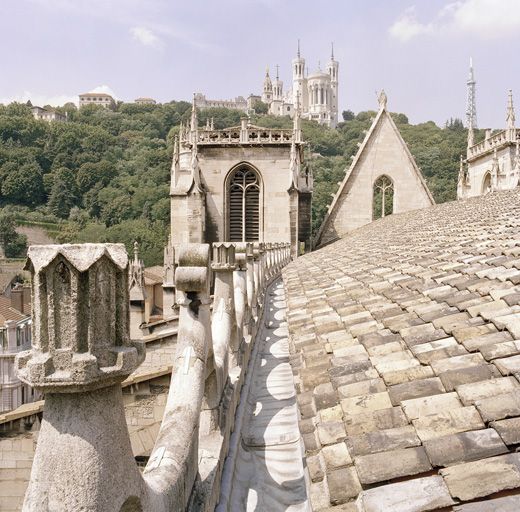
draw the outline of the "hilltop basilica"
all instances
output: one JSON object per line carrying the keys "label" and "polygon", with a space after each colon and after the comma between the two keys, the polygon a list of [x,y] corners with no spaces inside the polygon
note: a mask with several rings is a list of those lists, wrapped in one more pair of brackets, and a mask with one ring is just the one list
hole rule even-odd
{"label": "hilltop basilica", "polygon": [[248,112],[253,110],[257,101],[261,101],[269,106],[269,114],[277,116],[287,116],[293,117],[295,109],[299,109],[301,118],[314,120],[324,125],[334,128],[338,121],[338,77],[339,63],[334,57],[334,50],[332,45],[330,59],[323,71],[320,64],[315,72],[308,74],[305,61],[300,52],[300,46],[298,41],[297,55],[292,61],[292,85],[285,93],[279,76],[278,65],[275,80],[271,79],[268,68],[266,72],[261,96],[252,94],[246,99],[240,96],[232,100],[215,100],[207,99],[201,92],[195,95],[196,106],[200,109],[215,107],[223,107],[241,110]]}
{"label": "hilltop basilica", "polygon": [[330,59],[324,71],[319,65],[317,70],[309,75],[305,65],[305,59],[301,56],[299,42],[296,58],[292,60],[292,87],[284,95],[283,88],[283,82],[279,79],[278,68],[276,78],[272,81],[267,70],[263,86],[261,100],[269,106],[269,113],[273,115],[293,115],[294,109],[299,107],[302,118],[314,120],[330,127],[336,127],[338,120],[338,77],[339,63],[335,60],[332,46]]}

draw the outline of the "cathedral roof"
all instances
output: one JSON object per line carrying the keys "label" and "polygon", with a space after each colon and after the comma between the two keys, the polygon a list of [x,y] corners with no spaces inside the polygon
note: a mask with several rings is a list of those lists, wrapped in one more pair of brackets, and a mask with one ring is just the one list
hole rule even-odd
{"label": "cathedral roof", "polygon": [[340,510],[372,512],[426,511],[439,509],[466,512],[520,509],[520,453],[515,452],[520,440],[520,204],[520,188],[389,216],[357,229],[331,245],[297,259],[284,270],[293,365],[300,412],[300,429],[304,440],[313,508],[317,510],[346,502]]}

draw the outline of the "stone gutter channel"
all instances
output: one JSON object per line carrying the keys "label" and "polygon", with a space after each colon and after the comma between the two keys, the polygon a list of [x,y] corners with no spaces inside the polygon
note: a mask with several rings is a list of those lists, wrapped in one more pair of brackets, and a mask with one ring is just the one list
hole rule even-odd
{"label": "stone gutter channel", "polygon": [[229,452],[224,464],[221,486],[220,500],[215,512],[269,511],[274,512],[310,512],[310,508],[303,462],[303,446],[298,425],[298,415],[292,370],[289,361],[289,349],[285,294],[282,280],[278,279],[267,289],[263,324],[259,330],[235,418],[235,430],[231,436]]}

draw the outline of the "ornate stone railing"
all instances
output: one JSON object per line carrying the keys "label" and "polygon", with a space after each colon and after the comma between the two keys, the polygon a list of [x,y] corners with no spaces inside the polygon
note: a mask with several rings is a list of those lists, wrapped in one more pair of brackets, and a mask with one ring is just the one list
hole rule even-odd
{"label": "ornate stone railing", "polygon": [[253,128],[251,127],[243,128],[238,127],[224,130],[198,130],[198,136],[197,143],[201,145],[222,144],[233,144],[254,143],[264,144],[291,143],[293,139],[293,130],[281,129]]}
{"label": "ornate stone railing", "polygon": [[[218,500],[221,471],[233,428],[235,411],[257,328],[261,321],[266,290],[290,259],[290,245],[266,243],[244,244],[216,243],[211,247],[206,244],[191,244],[179,247],[175,283],[179,313],[179,327],[168,398],[161,427],[147,466],[141,474],[133,457],[123,409],[121,383],[144,359],[144,343],[129,340],[128,256],[121,244],[101,244],[34,246],[29,249],[28,257],[32,278],[33,310],[33,348],[16,356],[17,372],[22,380],[45,393],[45,408],[30,480],[23,507],[24,511],[69,511],[108,512],[213,510]],[[214,299],[209,295],[214,275]]]}
{"label": "ornate stone railing", "polygon": [[473,158],[490,151],[494,150],[494,148],[498,148],[508,142],[514,143],[520,139],[520,129],[507,129],[499,132],[486,138],[482,141],[473,145],[468,148],[468,158]]}

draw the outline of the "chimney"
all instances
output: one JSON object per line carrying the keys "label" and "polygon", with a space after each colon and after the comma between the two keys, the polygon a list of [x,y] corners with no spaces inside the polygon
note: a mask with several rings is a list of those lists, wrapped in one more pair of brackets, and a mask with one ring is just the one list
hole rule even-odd
{"label": "chimney", "polygon": [[25,285],[22,287],[23,291],[22,299],[24,306],[24,308],[28,310],[24,311],[26,310],[22,311],[26,314],[30,314],[31,295],[31,288],[29,285]]}
{"label": "chimney", "polygon": [[11,289],[11,306],[19,312],[24,313],[23,295],[23,288],[22,284],[18,283]]}

